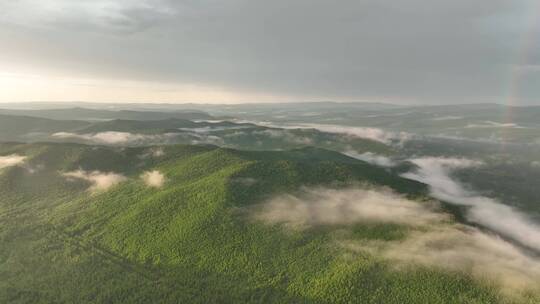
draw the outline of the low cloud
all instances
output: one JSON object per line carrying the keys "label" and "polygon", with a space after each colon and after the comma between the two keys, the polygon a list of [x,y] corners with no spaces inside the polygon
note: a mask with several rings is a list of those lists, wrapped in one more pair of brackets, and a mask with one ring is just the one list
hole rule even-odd
{"label": "low cloud", "polygon": [[[184,128],[180,128],[180,130],[185,131],[197,133],[206,133],[218,131],[232,130],[239,129],[244,129],[252,127],[250,126],[235,125],[227,126],[218,126],[209,125],[202,127]],[[211,121],[207,121],[205,122],[209,122]]]}
{"label": "low cloud", "polygon": [[421,265],[471,274],[478,279],[498,284],[506,291],[537,289],[540,278],[540,261],[524,253],[512,244],[496,236],[482,232],[478,229],[456,224],[450,225],[441,224],[437,226],[432,226],[428,231],[413,231],[405,240],[386,242],[366,242],[360,243],[353,241],[342,242],[346,248],[371,252],[398,263],[395,265]]}
{"label": "low cloud", "polygon": [[156,158],[161,157],[165,155],[164,149],[162,148],[152,148],[151,151],[151,155]]}
{"label": "low cloud", "polygon": [[165,152],[163,148],[161,147],[153,147],[148,149],[139,156],[141,159],[154,158],[159,158],[164,156],[165,154]]}
{"label": "low cloud", "polygon": [[45,168],[45,165],[43,164],[36,164],[34,165],[29,165],[25,166],[25,169],[29,172],[27,173],[34,174],[38,172],[41,171]]}
{"label": "low cloud", "polygon": [[376,153],[369,152],[361,153],[361,154],[355,151],[350,150],[343,153],[346,155],[378,166],[385,167],[392,167],[396,165],[396,163],[391,159],[385,156],[374,154]]}
{"label": "low cloud", "polygon": [[329,124],[302,123],[298,124],[280,124],[264,121],[242,120],[233,120],[238,123],[248,123],[267,127],[283,129],[315,129],[322,132],[337,134],[342,134],[364,139],[367,139],[383,143],[389,145],[401,145],[415,136],[413,134],[405,132],[392,132],[383,130],[378,128],[368,127],[358,127]]}
{"label": "low cloud", "polygon": [[479,195],[469,190],[465,189],[463,185],[453,179],[451,174],[454,170],[467,168],[481,165],[481,162],[467,159],[429,157],[410,160],[419,168],[414,172],[406,173],[401,176],[422,182],[429,185],[432,196],[443,201],[450,203],[469,207],[467,213],[467,219],[483,226],[512,239],[530,248],[540,252],[540,226],[532,222],[526,215],[511,207],[500,203],[494,199]]}
{"label": "low cloud", "polygon": [[3,17],[3,22],[32,27],[52,29],[53,28],[68,28],[80,31],[121,34],[130,34],[143,31],[156,25],[175,14],[176,10],[164,1],[105,1],[91,2],[62,0],[50,1],[20,0],[22,1],[0,3],[0,7],[4,11],[13,12],[8,16]]}
{"label": "low cloud", "polygon": [[420,225],[442,220],[446,215],[432,211],[430,206],[406,199],[388,190],[375,190],[353,189],[342,190],[326,189],[305,189],[301,195],[294,195],[288,194],[279,196],[262,205],[256,214],[256,218],[269,223],[282,223],[291,226],[306,227],[304,226],[350,224],[364,222],[375,222]]}
{"label": "low cloud", "polygon": [[503,141],[494,137],[472,138],[461,136],[450,135],[446,134],[440,134],[442,133],[439,134],[431,135],[428,137],[424,137],[427,138],[442,139],[454,141],[470,142],[477,143],[495,144],[499,144]]}
{"label": "low cloud", "polygon": [[11,154],[11,155],[4,156],[0,156],[0,169],[4,168],[21,164],[26,160],[26,156],[23,156],[15,154]]}
{"label": "low cloud", "polygon": [[75,171],[63,173],[64,176],[70,179],[79,179],[87,181],[91,183],[89,190],[94,192],[99,191],[104,191],[122,182],[127,180],[127,178],[120,174],[110,172],[90,171],[78,170]]}
{"label": "low cloud", "polygon": [[[309,137],[296,134],[290,130],[278,128],[271,128],[273,129],[258,130],[247,132],[249,131],[236,131],[229,133],[223,135],[223,138],[227,139],[242,138],[240,137],[258,136],[267,137],[271,139],[276,139],[281,140],[288,143],[300,145],[310,145],[314,144],[313,139]],[[258,145],[263,145],[259,140],[260,144]],[[257,144],[257,142],[254,143]]]}
{"label": "low cloud", "polygon": [[464,127],[467,128],[515,128],[521,129],[525,128],[514,123],[501,123],[490,121],[486,121],[478,124],[469,124]]}
{"label": "low cloud", "polygon": [[[359,240],[348,234],[338,234],[336,241],[342,249],[356,252],[369,253],[386,258],[394,266],[398,269],[421,265],[473,275],[475,278],[497,284],[505,291],[513,292],[520,291],[537,290],[540,279],[540,260],[527,254],[513,244],[499,237],[475,228],[453,222],[450,216],[442,212],[430,202],[418,202],[407,199],[388,190],[351,188],[342,190],[317,188],[319,189],[305,189],[301,195],[282,195],[270,200],[255,210],[254,217],[269,224],[283,224],[291,229],[308,228],[317,225],[342,225],[365,223],[399,224],[408,226],[407,233],[403,239],[386,241],[382,240]],[[457,161],[450,161],[456,163],[462,163]]]}
{"label": "low cloud", "polygon": [[174,142],[174,139],[179,135],[174,133],[156,134],[140,134],[125,132],[108,131],[106,132],[102,132],[91,134],[79,134],[67,132],[58,132],[51,135],[53,138],[62,139],[73,139],[87,141],[92,143],[110,145],[118,145],[122,144],[135,145],[142,145],[156,143],[161,143]]}
{"label": "low cloud", "polygon": [[222,136],[225,138],[231,138],[247,136],[250,133],[243,131],[235,131],[233,132],[227,133]]}
{"label": "low cloud", "polygon": [[442,116],[440,117],[431,118],[430,120],[436,121],[440,121],[455,120],[459,120],[465,118],[461,116]]}
{"label": "low cloud", "polygon": [[225,144],[224,140],[220,137],[213,135],[206,134],[202,133],[191,133],[191,135],[195,138],[190,141],[191,144],[209,144],[221,146],[225,146]]}
{"label": "low cloud", "polygon": [[401,145],[412,138],[412,134],[404,132],[391,132],[383,130],[378,128],[364,127],[358,127],[334,125],[318,124],[309,124],[301,124],[294,128],[311,128],[316,129],[322,132],[340,134],[344,134],[359,138],[368,139],[380,142],[388,145],[393,144]]}
{"label": "low cloud", "polygon": [[267,136],[274,139],[281,139],[288,142],[295,144],[305,145],[309,145],[313,144],[313,140],[311,138],[297,135],[288,130],[284,129],[268,129],[264,130],[251,132],[255,135],[260,135]]}
{"label": "low cloud", "polygon": [[154,171],[150,171],[144,172],[141,176],[141,177],[146,185],[150,187],[152,187],[159,188],[163,186],[165,182],[165,176],[157,170],[152,170]]}
{"label": "low cloud", "polygon": [[322,115],[322,113],[316,112],[307,112],[305,113],[301,113],[300,116],[307,117],[311,117],[318,116]]}

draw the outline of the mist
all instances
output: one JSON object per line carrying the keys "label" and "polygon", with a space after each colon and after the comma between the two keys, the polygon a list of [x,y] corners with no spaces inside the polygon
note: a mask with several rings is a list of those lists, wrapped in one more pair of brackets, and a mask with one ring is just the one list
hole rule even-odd
{"label": "mist", "polygon": [[127,180],[127,178],[123,175],[111,172],[91,171],[78,170],[64,173],[62,175],[70,179],[79,179],[87,181],[91,184],[89,191],[94,192],[104,191],[118,184]]}
{"label": "mist", "polygon": [[389,190],[361,189],[354,188],[343,190],[326,189],[320,188],[318,189],[306,189],[297,195],[287,194],[276,197],[264,204],[256,214],[256,218],[269,223],[282,223],[291,226],[302,227],[318,225],[334,225],[351,224],[365,222],[376,222],[415,225],[422,225],[439,221],[448,217],[444,214],[432,212],[437,206],[426,203],[422,204],[409,200],[394,193]]}
{"label": "mist", "polygon": [[58,139],[70,139],[81,140],[96,144],[115,145],[146,145],[150,144],[174,142],[174,139],[179,135],[174,133],[158,134],[140,134],[125,132],[108,131],[92,134],[79,134],[67,132],[58,132],[51,135],[51,137]]}
{"label": "mist", "polygon": [[303,136],[299,136],[294,134],[290,131],[285,129],[267,129],[265,130],[252,132],[252,134],[265,136],[276,139],[281,139],[287,142],[293,143],[294,144],[309,145],[313,144],[313,139],[309,137]]}
{"label": "mist", "polygon": [[140,156],[141,159],[154,158],[159,158],[165,156],[165,152],[163,148],[164,147],[152,147],[148,149],[142,154]]}
{"label": "mist", "polygon": [[392,261],[394,266],[398,267],[419,265],[471,274],[476,278],[485,282],[497,284],[502,287],[502,291],[510,292],[537,289],[540,281],[540,260],[526,254],[512,244],[496,236],[482,232],[477,229],[461,225],[442,225],[432,226],[426,231],[413,231],[402,241],[383,242],[377,241],[368,242],[346,241],[341,243],[343,247],[357,251],[365,251],[380,255]]}
{"label": "mist", "polygon": [[464,127],[467,128],[514,128],[519,129],[526,128],[513,123],[501,123],[490,121],[484,121],[483,123],[479,124],[469,124]]}
{"label": "mist", "polygon": [[540,281],[540,260],[525,253],[513,244],[497,236],[478,229],[453,222],[448,214],[442,212],[434,202],[418,202],[407,199],[387,189],[365,188],[355,187],[341,190],[321,188],[305,189],[299,194],[280,195],[266,202],[254,211],[253,217],[267,224],[280,224],[289,229],[308,229],[317,225],[334,226],[338,225],[340,229],[348,225],[368,223],[407,225],[406,235],[403,239],[387,241],[366,239],[362,240],[355,239],[348,235],[337,236],[334,242],[343,250],[382,256],[398,271],[421,265],[438,269],[457,271],[469,274],[489,284],[498,284],[505,291],[511,292],[537,289]]}
{"label": "mist", "polygon": [[7,168],[5,167],[13,166],[21,164],[25,161],[26,157],[27,156],[21,156],[16,154],[12,154],[10,155],[4,156],[0,156],[0,169]]}
{"label": "mist", "polygon": [[146,185],[150,187],[159,188],[160,188],[164,185],[165,181],[165,177],[162,173],[157,170],[153,170],[151,171],[147,171],[142,174],[141,177]]}
{"label": "mist", "polygon": [[359,153],[355,151],[349,150],[342,153],[346,155],[366,162],[372,164],[383,167],[392,167],[396,165],[396,162],[395,162],[391,159],[385,156],[376,154],[371,152]]}
{"label": "mist", "polygon": [[535,250],[540,251],[540,226],[534,223],[524,214],[514,208],[503,204],[494,199],[477,194],[471,190],[467,190],[462,184],[452,178],[451,174],[454,170],[467,168],[482,165],[482,163],[474,160],[453,158],[428,157],[409,160],[419,168],[414,172],[407,173],[402,175],[403,177],[419,181],[429,185],[432,196],[443,201],[450,203],[469,207],[466,216],[469,221],[479,224],[516,241]]}

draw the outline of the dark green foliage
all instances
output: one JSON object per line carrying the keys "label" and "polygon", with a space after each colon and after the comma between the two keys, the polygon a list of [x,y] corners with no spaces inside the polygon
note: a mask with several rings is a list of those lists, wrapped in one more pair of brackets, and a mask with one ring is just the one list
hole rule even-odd
{"label": "dark green foliage", "polygon": [[[399,225],[373,224],[332,227],[318,227],[303,231],[289,230],[277,225],[266,225],[251,218],[249,208],[276,194],[297,191],[302,187],[323,185],[337,187],[361,183],[389,187],[411,197],[424,197],[425,185],[400,178],[383,169],[326,150],[310,149],[276,152],[245,152],[208,146],[162,146],[164,154],[155,157],[149,153],[158,147],[138,148],[111,148],[66,144],[1,144],[0,155],[15,153],[30,157],[23,166],[4,168],[0,175],[0,303],[241,303],[247,302],[306,303],[496,303],[500,301],[498,293],[490,286],[462,274],[427,268],[395,269],[386,261],[367,253],[350,253],[335,244],[335,235],[345,229],[354,240],[399,240],[408,234],[407,228]],[[90,170],[112,171],[127,175],[130,179],[104,192],[89,194],[84,183],[70,182],[59,173],[79,168]],[[168,177],[163,188],[149,188],[138,178],[142,171],[156,168]],[[39,164],[45,165],[32,173],[28,168]]]}

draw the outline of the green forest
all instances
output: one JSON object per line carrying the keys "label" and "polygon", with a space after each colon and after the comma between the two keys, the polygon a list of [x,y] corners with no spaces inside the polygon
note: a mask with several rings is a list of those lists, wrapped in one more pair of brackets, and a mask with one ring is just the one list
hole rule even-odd
{"label": "green forest", "polygon": [[[0,145],[0,155],[21,155],[27,158],[23,164],[0,169],[0,292],[0,303],[238,303],[243,302],[316,303],[536,303],[540,298],[533,292],[523,293],[518,297],[503,295],[493,281],[477,279],[466,273],[416,265],[398,269],[387,260],[368,251],[348,251],[334,244],[344,235],[355,241],[397,241],[406,238],[412,229],[406,225],[363,222],[346,225],[320,225],[298,230],[254,220],[250,215],[251,209],[279,193],[295,193],[305,187],[325,186],[338,189],[354,185],[365,187],[385,187],[420,204],[427,199],[427,187],[423,184],[402,178],[386,170],[332,151],[314,148],[270,152],[240,151],[212,146],[182,145],[126,148],[64,144],[28,144],[6,143]],[[106,190],[90,191],[91,180],[67,178],[65,173],[76,170],[83,172],[114,172],[126,177]],[[161,187],[148,187],[139,176],[147,170],[159,170],[166,179]]]}

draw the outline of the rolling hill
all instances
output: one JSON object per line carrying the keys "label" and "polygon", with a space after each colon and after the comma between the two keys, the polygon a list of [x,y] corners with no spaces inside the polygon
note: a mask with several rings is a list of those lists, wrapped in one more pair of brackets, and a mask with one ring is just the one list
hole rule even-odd
{"label": "rolling hill", "polygon": [[[283,193],[296,194],[324,187],[340,190],[351,186],[369,189],[388,189],[401,197],[426,205],[427,187],[423,184],[402,178],[386,170],[331,151],[315,148],[305,148],[288,151],[241,151],[205,145],[200,146],[180,145],[126,148],[67,144],[28,144],[0,143],[0,156],[18,155],[26,157],[24,162],[0,170],[0,276],[0,302],[11,303],[104,303],[116,301],[127,303],[176,303],[180,302],[203,303],[275,302],[318,303],[451,303],[457,296],[461,303],[506,303],[513,298],[502,297],[495,285],[460,272],[421,266],[400,270],[385,258],[369,251],[349,251],[339,243],[346,241],[369,243],[401,242],[417,229],[407,223],[359,221],[348,223],[324,224],[292,229],[280,224],[266,224],[254,216],[265,203]],[[530,293],[526,299],[534,301],[536,296]]]}
{"label": "rolling hill", "polygon": [[172,118],[194,120],[212,119],[213,117],[201,111],[191,110],[155,111],[140,111],[124,109],[118,110],[88,109],[90,108],[73,107],[75,108],[43,109],[0,109],[0,114],[6,115],[27,116],[45,118],[59,120],[111,120],[115,119],[132,120],[163,120]]}
{"label": "rolling hill", "polygon": [[348,135],[325,132],[312,128],[287,129],[257,125],[252,123],[228,121],[197,121],[175,118],[156,120],[137,120],[115,119],[104,121],[58,120],[25,116],[0,115],[0,141],[41,142],[71,142],[89,144],[98,144],[140,146],[156,144],[212,144],[239,149],[258,150],[282,150],[313,146],[343,152],[350,151],[359,152],[372,152],[386,155],[393,153],[393,148],[375,140]]}

